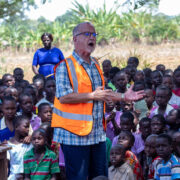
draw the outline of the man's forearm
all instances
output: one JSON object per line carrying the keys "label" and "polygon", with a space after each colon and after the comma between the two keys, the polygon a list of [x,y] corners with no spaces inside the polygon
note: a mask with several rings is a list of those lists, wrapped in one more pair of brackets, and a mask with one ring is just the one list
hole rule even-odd
{"label": "man's forearm", "polygon": [[85,103],[89,101],[94,100],[93,97],[93,93],[71,93],[69,94],[64,96],[60,98],[59,99],[62,104],[70,104],[81,103]]}

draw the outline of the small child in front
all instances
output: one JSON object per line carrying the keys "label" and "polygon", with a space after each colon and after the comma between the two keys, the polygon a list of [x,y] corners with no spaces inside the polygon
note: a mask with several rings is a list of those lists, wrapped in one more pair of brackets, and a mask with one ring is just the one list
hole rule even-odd
{"label": "small child in front", "polygon": [[119,180],[117,179],[126,180],[135,180],[135,177],[133,173],[132,169],[125,161],[125,156],[126,150],[123,146],[118,144],[118,145],[113,146],[111,149],[110,155],[110,159],[112,166],[108,168],[110,169],[108,170],[109,178],[111,180]]}
{"label": "small child in front", "polygon": [[61,172],[60,171],[57,158],[54,152],[53,152],[46,147],[47,142],[46,137],[47,137],[44,129],[38,128],[40,129],[35,130],[32,135],[32,142],[33,148],[24,155],[24,168],[25,180],[41,180],[39,179],[48,180],[48,179],[55,180],[57,179],[57,173]]}

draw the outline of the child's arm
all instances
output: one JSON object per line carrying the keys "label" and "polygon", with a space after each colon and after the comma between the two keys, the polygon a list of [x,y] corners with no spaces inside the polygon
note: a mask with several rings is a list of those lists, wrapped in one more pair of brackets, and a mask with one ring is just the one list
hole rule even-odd
{"label": "child's arm", "polygon": [[28,144],[30,144],[31,140],[31,135],[27,136],[24,138],[24,139],[23,143]]}
{"label": "child's arm", "polygon": [[[113,112],[113,118],[111,120],[112,124],[113,124],[115,136],[116,136],[120,133],[120,129],[115,120],[115,116],[116,114],[117,113]],[[111,115],[110,114],[110,116],[111,116]]]}

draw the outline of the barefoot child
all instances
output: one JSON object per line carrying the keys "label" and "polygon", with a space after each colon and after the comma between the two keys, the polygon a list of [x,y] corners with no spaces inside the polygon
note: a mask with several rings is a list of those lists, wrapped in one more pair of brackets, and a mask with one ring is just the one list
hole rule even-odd
{"label": "barefoot child", "polygon": [[47,142],[46,137],[45,130],[40,128],[39,129],[34,131],[32,135],[32,142],[33,148],[24,155],[24,168],[25,180],[29,180],[44,179],[48,179],[55,180],[57,175],[56,174],[60,172],[58,161],[54,152],[53,152],[46,147]]}

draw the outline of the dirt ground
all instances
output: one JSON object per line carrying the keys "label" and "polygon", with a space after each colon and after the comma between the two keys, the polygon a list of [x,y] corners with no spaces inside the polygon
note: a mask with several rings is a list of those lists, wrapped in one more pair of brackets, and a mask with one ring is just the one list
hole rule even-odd
{"label": "dirt ground", "polygon": [[[97,46],[95,51],[93,52],[93,56],[98,58],[100,63],[105,59],[110,59],[113,65],[122,67],[126,64],[126,60],[127,60],[129,56],[136,56],[140,59],[140,64],[139,69],[146,67],[151,67],[153,70],[157,64],[164,64],[167,69],[175,69],[180,63],[180,43],[169,43],[158,45],[135,44],[131,43],[111,43],[111,45],[107,45],[103,47],[101,46]],[[33,76],[34,75],[32,71],[31,66],[32,61],[34,52],[27,53],[21,52],[14,52],[6,50],[6,51],[0,53],[0,78],[5,73],[12,73],[14,68],[19,67],[23,68],[25,73],[25,79],[31,81]],[[66,57],[71,54],[73,48],[72,44],[67,47],[60,47]]]}

